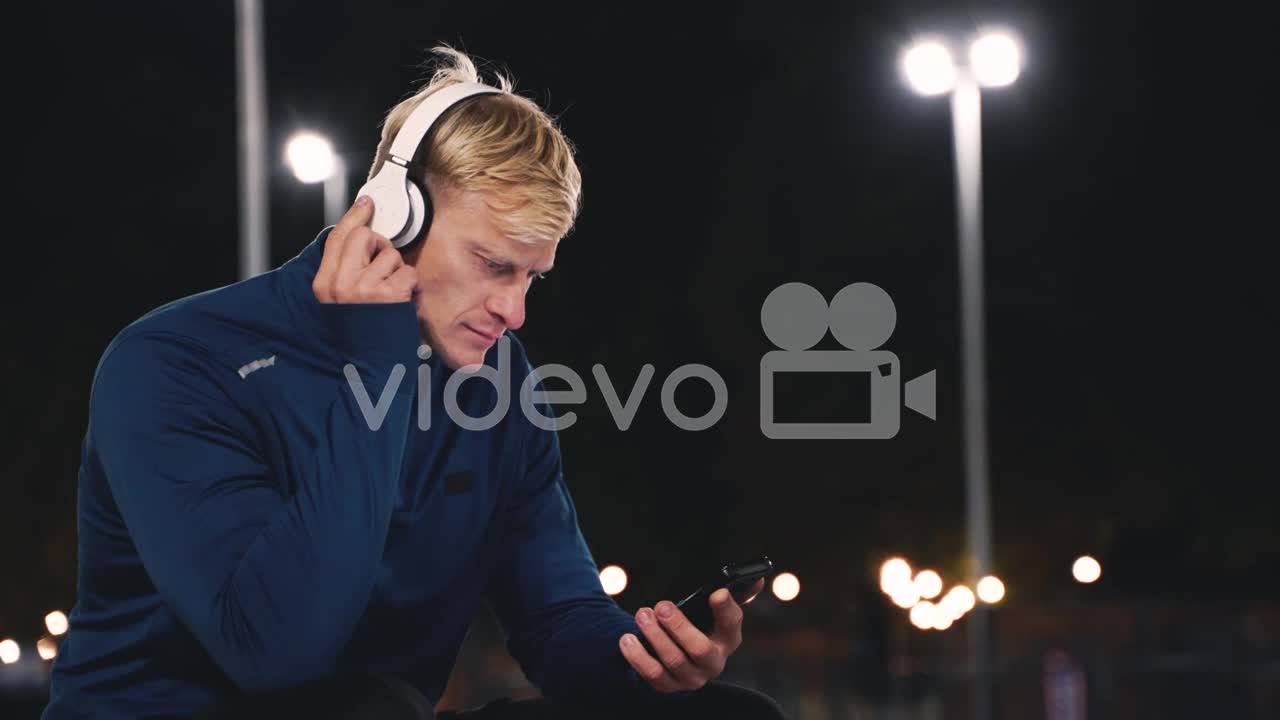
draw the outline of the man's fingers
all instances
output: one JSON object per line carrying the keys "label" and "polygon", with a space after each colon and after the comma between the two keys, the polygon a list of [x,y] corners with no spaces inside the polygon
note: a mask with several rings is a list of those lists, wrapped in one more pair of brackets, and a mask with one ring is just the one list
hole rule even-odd
{"label": "man's fingers", "polygon": [[408,265],[403,265],[388,277],[385,284],[390,286],[394,293],[391,302],[411,301],[419,286],[419,277],[415,268]]}
{"label": "man's fingers", "polygon": [[680,687],[676,680],[668,673],[662,663],[652,657],[644,648],[641,642],[633,635],[628,633],[620,638],[620,648],[624,657],[643,679],[660,692],[666,693],[678,691]]}
{"label": "man's fingers", "polygon": [[658,622],[652,610],[643,608],[636,613],[637,623],[648,641],[654,655],[672,676],[683,684],[693,680],[692,676],[696,670],[684,652]]}
{"label": "man's fingers", "polygon": [[[346,239],[334,278],[334,286],[348,293],[355,292],[362,274],[376,255],[385,250],[395,251],[389,241],[367,228],[359,227],[354,229]],[[352,298],[337,297],[338,301],[347,301]]]}
{"label": "man's fingers", "polygon": [[375,287],[383,280],[389,277],[404,265],[403,258],[400,253],[390,246],[389,241],[386,248],[380,250],[367,267],[361,270],[358,283],[371,288]]}
{"label": "man's fingers", "polygon": [[355,228],[366,225],[372,219],[373,207],[372,200],[363,195],[344,215],[326,237],[322,259],[313,284],[316,289],[327,294],[333,283],[346,243],[346,239]]}
{"label": "man's fingers", "polygon": [[[362,300],[384,303],[401,302],[411,300],[418,285],[418,276],[414,267],[402,263],[398,263],[387,257],[389,254],[398,257],[400,253],[392,248],[383,250],[363,272],[359,279],[355,292]],[[394,267],[392,271],[387,272],[387,267]]]}
{"label": "man's fingers", "polygon": [[684,632],[672,624],[676,614],[683,616],[669,601],[658,604],[659,612],[669,607],[673,616],[659,620],[658,615],[646,609],[637,614],[637,621],[652,645],[657,656],[664,664],[670,673],[688,689],[699,689],[708,679],[717,677],[724,664],[717,664],[716,655],[718,650],[699,630],[685,619],[683,624],[694,633],[696,637]]}
{"label": "man's fingers", "polygon": [[417,271],[405,263],[399,252],[390,241],[367,226],[372,216],[372,201],[363,196],[344,216],[326,238],[323,259],[311,286],[320,303],[392,303],[412,300],[419,286]]}
{"label": "man's fingers", "polygon": [[683,652],[700,671],[709,674],[713,677],[718,675],[723,668],[722,654],[717,646],[684,615],[682,611],[669,601],[663,601],[657,605],[657,614],[662,626],[681,648]]}
{"label": "man's fingers", "polygon": [[[714,638],[726,645],[730,653],[740,646],[742,639],[742,629],[743,611],[727,589],[722,588],[711,595],[710,600],[715,621]],[[764,581],[760,580],[758,584]]]}
{"label": "man's fingers", "polygon": [[[670,687],[680,690],[697,690],[723,672],[727,658],[741,643],[742,610],[729,591],[722,588],[710,596],[709,600],[715,620],[715,629],[709,637],[689,620],[679,608],[669,601],[658,603],[656,612],[644,607],[636,615],[637,622],[652,651],[644,650],[638,641],[630,642],[624,637],[621,644],[624,655],[633,668],[657,689],[668,692]],[[752,589],[752,596],[763,588],[763,580],[759,580]]]}
{"label": "man's fingers", "polygon": [[344,214],[330,233],[330,237],[346,238],[354,228],[367,225],[372,218],[374,209],[372,200],[366,196],[361,196]]}

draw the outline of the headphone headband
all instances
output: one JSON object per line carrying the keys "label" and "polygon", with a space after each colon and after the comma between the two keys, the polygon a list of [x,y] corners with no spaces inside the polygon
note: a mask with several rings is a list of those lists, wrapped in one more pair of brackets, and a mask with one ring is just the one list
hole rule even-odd
{"label": "headphone headband", "polygon": [[371,196],[374,202],[374,214],[370,225],[373,231],[384,236],[397,248],[402,248],[409,244],[429,226],[432,210],[424,189],[407,176],[408,167],[422,142],[441,115],[465,99],[482,94],[499,94],[503,91],[491,86],[470,82],[450,85],[434,92],[415,108],[396,135],[386,159],[375,176],[369,179],[360,190],[358,194]]}
{"label": "headphone headband", "polygon": [[423,101],[411,114],[397,134],[391,147],[389,161],[402,166],[408,166],[424,138],[442,114],[463,100],[473,96],[484,94],[499,94],[503,91],[493,87],[478,83],[465,82],[447,86],[434,92]]}

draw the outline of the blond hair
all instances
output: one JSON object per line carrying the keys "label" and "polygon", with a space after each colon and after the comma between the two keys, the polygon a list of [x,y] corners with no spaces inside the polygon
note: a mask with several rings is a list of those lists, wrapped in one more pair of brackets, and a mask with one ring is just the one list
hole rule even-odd
{"label": "blond hair", "polygon": [[[496,72],[499,94],[477,96],[446,113],[423,141],[409,167],[411,176],[426,180],[432,189],[440,186],[480,194],[493,214],[495,224],[506,237],[532,245],[558,241],[571,230],[580,207],[581,178],[572,146],[550,117],[533,101],[514,93],[514,84],[508,76]],[[448,46],[437,46],[430,51],[436,56],[435,70],[429,81],[416,93],[394,106],[385,116],[378,151],[368,177],[373,177],[386,159],[396,134],[423,100],[441,88],[461,82],[482,82],[472,58]]]}

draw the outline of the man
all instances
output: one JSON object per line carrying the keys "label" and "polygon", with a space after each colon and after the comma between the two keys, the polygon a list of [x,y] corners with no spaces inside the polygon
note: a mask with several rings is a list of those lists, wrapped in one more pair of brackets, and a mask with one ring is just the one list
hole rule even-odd
{"label": "man", "polygon": [[[430,717],[479,602],[488,600],[507,631],[509,649],[545,700],[490,704],[475,717],[648,717],[656,715],[779,717],[776,705],[759,694],[713,682],[741,641],[741,610],[724,591],[711,598],[717,627],[704,635],[667,601],[629,616],[603,593],[563,478],[557,437],[514,409],[482,433],[452,423],[447,401],[471,418],[484,417],[499,401],[499,386],[479,380],[452,384],[484,365],[508,369],[500,381],[517,390],[532,370],[511,332],[525,323],[525,296],[535,278],[549,270],[578,210],[580,177],[568,143],[547,115],[501,80],[501,94],[477,96],[450,110],[418,150],[411,171],[425,182],[435,212],[425,237],[399,251],[367,226],[376,209],[364,197],[295,259],[257,278],[169,303],[128,326],[106,349],[95,374],[79,479],[79,596],[53,672],[49,717]],[[377,172],[397,131],[416,105],[442,86],[480,80],[467,56],[441,47],[444,62],[425,89],[390,111],[371,176]]]}

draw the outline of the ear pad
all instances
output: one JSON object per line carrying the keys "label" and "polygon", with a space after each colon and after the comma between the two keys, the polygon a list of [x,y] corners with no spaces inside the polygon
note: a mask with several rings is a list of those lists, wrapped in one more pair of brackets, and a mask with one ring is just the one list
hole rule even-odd
{"label": "ear pad", "polygon": [[358,191],[357,195],[368,195],[373,201],[373,217],[370,226],[373,231],[389,240],[398,247],[397,239],[406,233],[412,213],[411,198],[407,189],[404,169],[388,162],[381,171]]}
{"label": "ear pad", "polygon": [[410,211],[407,225],[402,233],[391,239],[393,246],[397,248],[403,248],[423,236],[429,228],[432,214],[432,208],[429,197],[411,178],[405,178],[406,194],[409,200]]}

